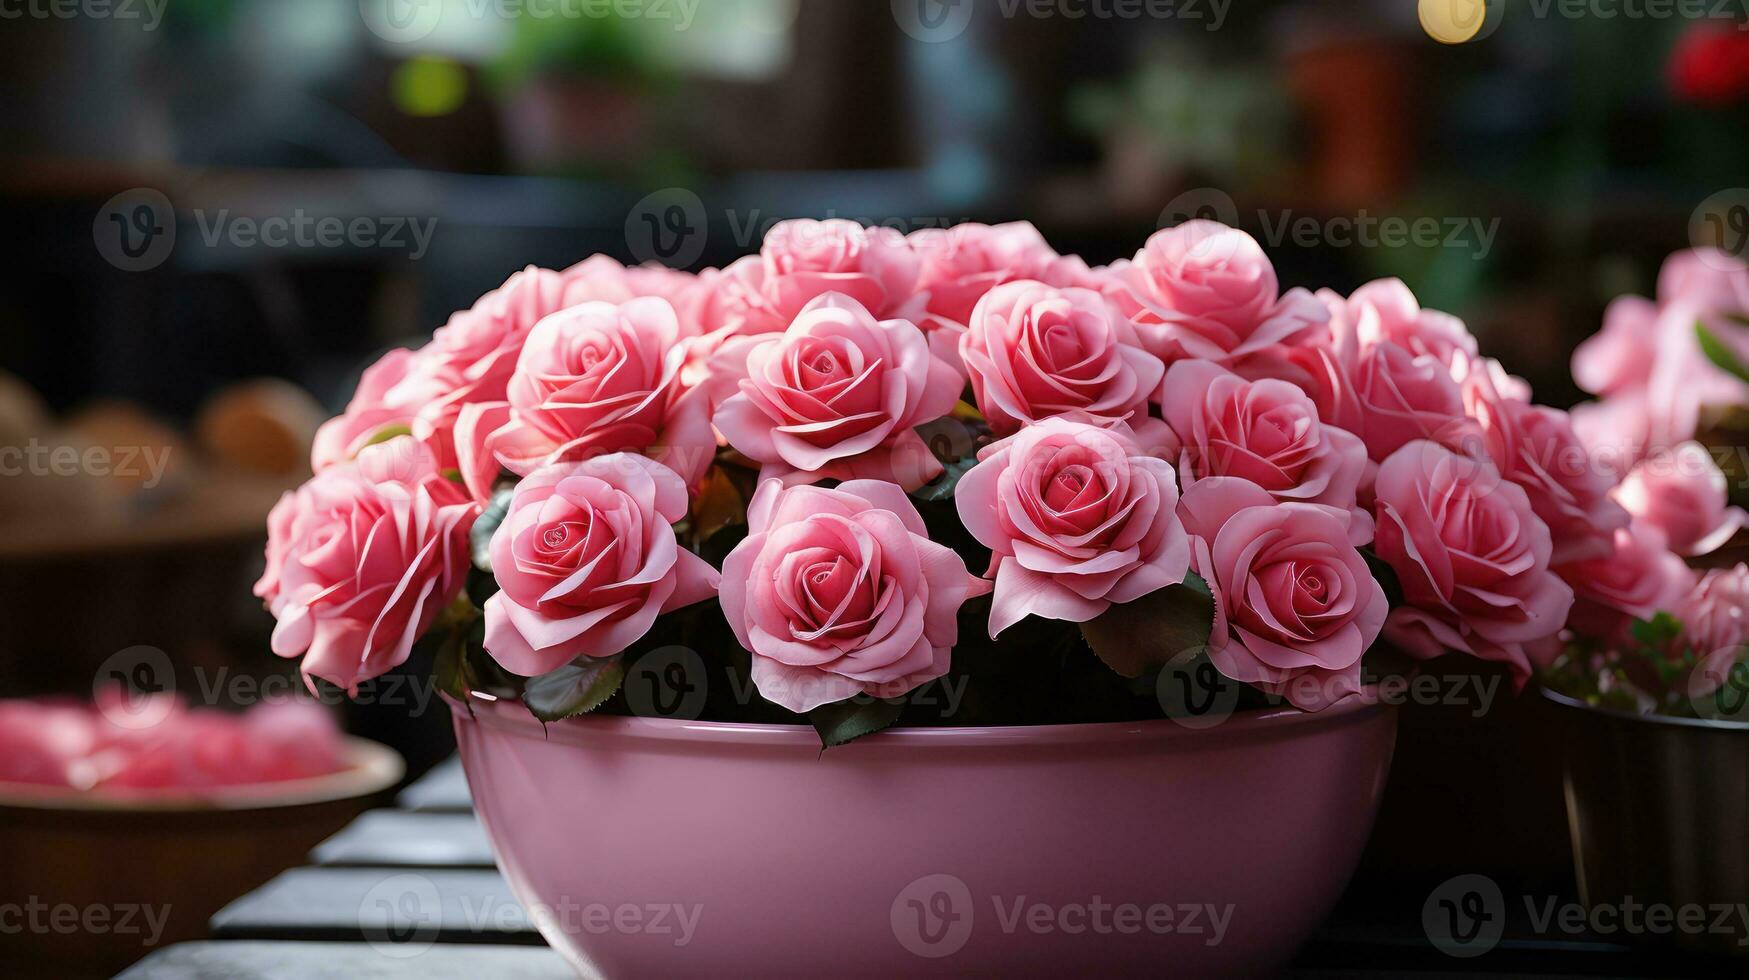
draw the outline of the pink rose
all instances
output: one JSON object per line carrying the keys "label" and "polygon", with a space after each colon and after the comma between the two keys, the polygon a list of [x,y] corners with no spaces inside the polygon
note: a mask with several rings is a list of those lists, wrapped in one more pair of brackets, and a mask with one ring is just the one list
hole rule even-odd
{"label": "pink rose", "polygon": [[1330,328],[1337,346],[1352,358],[1380,342],[1394,343],[1414,356],[1430,356],[1447,365],[1462,357],[1475,357],[1478,344],[1462,321],[1446,313],[1421,308],[1417,299],[1402,281],[1393,278],[1374,281],[1359,288],[1345,300],[1331,290],[1321,290],[1317,295],[1330,309]]}
{"label": "pink rose", "polygon": [[678,545],[672,528],[688,514],[686,483],[669,468],[639,455],[622,453],[538,468],[516,486],[506,518],[493,535],[490,550],[493,574],[502,590],[485,602],[485,648],[507,671],[528,677],[548,673],[579,657],[607,657],[621,652],[648,632],[657,615],[705,600],[716,593],[719,575],[706,561]]}
{"label": "pink rose", "polygon": [[418,355],[434,370],[452,375],[462,384],[470,388],[467,401],[501,400],[524,344],[537,322],[567,306],[565,277],[559,273],[532,266],[511,276],[503,286],[483,296],[471,309],[454,314]]}
{"label": "pink rose", "polygon": [[1396,571],[1406,603],[1392,612],[1386,628],[1386,637],[1412,655],[1429,659],[1449,650],[1509,664],[1521,681],[1531,672],[1526,647],[1554,636],[1563,626],[1574,598],[1572,590],[1548,569],[1552,546],[1547,526],[1535,514],[1523,489],[1502,479],[1491,462],[1459,455],[1433,443],[1411,442],[1382,462],[1376,481],[1377,520],[1374,551]]}
{"label": "pink rose", "polygon": [[1110,608],[1184,580],[1190,559],[1187,539],[1175,511],[1178,498],[1176,475],[1168,462],[1143,454],[1127,427],[1107,428],[1063,418],[1052,418],[1027,426],[1018,434],[981,451],[979,462],[956,484],[955,503],[966,529],[991,551],[995,588],[989,627],[992,638],[1028,615],[1075,622],[1087,622]]}
{"label": "pink rose", "polygon": [[1727,479],[1709,452],[1698,443],[1687,442],[1666,453],[1657,454],[1636,466],[1615,491],[1615,499],[1636,518],[1662,530],[1676,553],[1690,557],[1708,554],[1727,543],[1749,519],[1742,509],[1728,505]]}
{"label": "pink rose", "polygon": [[1021,221],[993,226],[969,222],[949,229],[923,229],[908,236],[921,261],[917,289],[928,291],[927,312],[964,324],[980,298],[996,286],[1019,279],[1040,279],[1059,258],[1032,223]]}
{"label": "pink rose", "polygon": [[1356,400],[1360,405],[1361,435],[1371,459],[1381,461],[1407,443],[1425,439],[1448,445],[1474,447],[1478,430],[1467,417],[1462,392],[1448,365],[1432,354],[1417,355],[1389,341],[1376,343],[1360,354],[1352,373]]}
{"label": "pink rose", "polygon": [[1178,470],[1186,492],[1200,480],[1213,477],[1237,477],[1251,482],[1281,501],[1324,504],[1350,516],[1351,544],[1364,545],[1372,536],[1372,517],[1357,507],[1357,494],[1369,461],[1359,438],[1341,429],[1323,425],[1312,401],[1290,382],[1268,379],[1248,381],[1208,361],[1180,360],[1167,371],[1162,409],[1177,446]]}
{"label": "pink rose", "polygon": [[1695,436],[1705,407],[1749,403],[1749,385],[1713,364],[1701,349],[1694,326],[1703,321],[1722,342],[1734,348],[1739,358],[1749,357],[1742,340],[1744,328],[1723,315],[1749,313],[1749,263],[1714,249],[1697,249],[1672,254],[1660,272],[1658,287],[1659,311],[1658,348],[1645,389],[1653,450],[1668,448]]}
{"label": "pink rose", "polygon": [[1581,343],[1572,357],[1572,374],[1581,388],[1599,396],[1643,387],[1650,379],[1658,347],[1659,312],[1656,305],[1641,297],[1628,295],[1615,298],[1606,309],[1602,331]]}
{"label": "pink rose", "polygon": [[952,550],[933,541],[911,501],[892,483],[855,479],[830,490],[812,486],[784,488],[773,480],[763,484],[748,507],[750,535],[725,558],[720,593],[721,606],[739,642],[752,653],[752,680],[766,699],[798,713],[863,694],[894,698],[948,672],[950,653],[958,638],[957,613],[963,601],[985,590]]}
{"label": "pink rose", "polygon": [[703,303],[700,314],[703,329],[720,337],[782,332],[811,301],[829,292],[846,293],[880,319],[920,319],[924,300],[916,290],[920,259],[904,236],[887,228],[866,228],[854,222],[837,219],[822,221],[800,219],[780,222],[767,233],[759,255],[744,257],[708,280],[713,295]]}
{"label": "pink rose", "polygon": [[1306,503],[1280,503],[1274,495],[1247,480],[1214,476],[1189,487],[1177,509],[1192,542],[1192,567],[1206,580],[1215,599],[1215,621],[1210,641],[1210,659],[1225,676],[1286,695],[1296,706],[1316,710],[1360,691],[1360,659],[1379,634],[1388,613],[1387,599],[1364,559],[1349,542],[1349,516],[1345,510]]}
{"label": "pink rose", "polygon": [[313,468],[319,469],[354,457],[361,448],[390,430],[405,429],[430,448],[444,469],[458,465],[453,431],[461,409],[465,404],[501,401],[522,345],[538,320],[564,307],[564,284],[561,274],[532,266],[511,276],[504,285],[484,296],[469,309],[455,313],[426,346],[417,351],[393,350],[365,372],[344,414],[321,426],[313,448]]}
{"label": "pink rose", "polygon": [[1657,285],[1657,294],[1660,305],[1683,303],[1706,309],[1731,312],[1749,312],[1749,260],[1719,249],[1707,247],[1678,251],[1668,257],[1660,270]]}
{"label": "pink rose", "polygon": [[1573,430],[1589,457],[1615,478],[1620,479],[1646,454],[1651,436],[1649,423],[1650,409],[1643,394],[1636,392],[1621,392],[1600,400],[1582,403],[1574,407],[1569,414]]}
{"label": "pink rose", "polygon": [[411,432],[414,419],[423,406],[448,394],[450,387],[420,368],[416,353],[405,349],[390,350],[365,370],[344,412],[322,424],[315,435],[312,448],[312,470],[317,471],[352,460],[364,448],[385,434],[397,431]]}
{"label": "pink rose", "polygon": [[416,371],[434,380],[444,391],[436,397],[423,400],[412,427],[416,438],[444,447],[440,457],[447,467],[455,466],[454,429],[464,405],[502,401],[518,358],[535,324],[549,315],[572,305],[562,274],[532,266],[514,275],[502,286],[483,297],[469,310],[453,314],[447,324],[436,331],[432,341],[418,352]]}
{"label": "pink rose", "polygon": [[1277,344],[1264,347],[1231,361],[1228,366],[1234,373],[1249,380],[1275,379],[1289,382],[1300,389],[1315,404],[1321,421],[1354,434],[1364,432],[1364,413],[1347,366],[1329,343],[1319,342],[1290,345]]}
{"label": "pink rose", "polygon": [[522,476],[549,464],[626,451],[641,452],[667,464],[692,485],[701,477],[716,452],[704,400],[683,389],[680,374],[690,351],[671,304],[659,298],[640,298],[621,304],[585,303],[541,320],[529,336],[508,386],[508,402],[467,405],[456,426],[460,468],[470,490],[481,500],[488,496],[501,465]]}
{"label": "pink rose", "polygon": [[1148,401],[1155,396],[1165,369],[1160,361],[1137,346],[1135,332],[1098,292],[1079,288],[1058,289],[1027,279],[995,287],[977,303],[959,349],[979,407],[998,436],[1012,434],[1028,423],[1072,412],[1082,412],[1103,420],[1146,420]]}
{"label": "pink rose", "polygon": [[1612,642],[1621,639],[1633,619],[1649,620],[1660,611],[1670,611],[1695,585],[1694,573],[1668,548],[1662,530],[1642,521],[1614,531],[1612,551],[1605,555],[1555,567],[1555,571],[1573,588],[1576,598],[1568,623],[1573,629],[1595,638]]}
{"label": "pink rose", "polygon": [[435,457],[405,435],[362,450],[355,464],[331,466],[279,501],[269,519],[268,568],[255,590],[279,621],[271,639],[274,652],[285,658],[305,654],[302,671],[350,690],[404,662],[413,643],[462,589],[470,560],[468,534],[480,509],[459,485],[437,475]]}
{"label": "pink rose", "polygon": [[1132,261],[1115,263],[1109,270],[1107,293],[1134,324],[1144,347],[1167,363],[1185,356],[1222,361],[1277,343],[1292,343],[1325,329],[1329,311],[1306,290],[1296,289],[1280,296],[1276,273],[1260,246],[1246,233],[1212,221],[1193,220],[1154,234]]}
{"label": "pink rose", "polygon": [[[698,278],[685,272],[650,264],[627,267],[607,255],[597,254],[567,269],[561,274],[564,282],[564,306],[573,306],[588,302],[605,302],[622,304],[633,299],[654,297],[668,300],[679,311],[685,311]],[[696,324],[686,324],[683,312],[682,325],[696,327]]]}
{"label": "pink rose", "polygon": [[931,350],[965,376],[957,347],[978,301],[995,286],[1027,278],[1055,286],[1096,288],[1092,272],[1078,257],[1058,255],[1030,222],[1021,221],[997,225],[966,223],[947,229],[923,229],[908,236],[922,262],[917,288],[927,295],[926,311],[918,324],[930,338]]}
{"label": "pink rose", "polygon": [[1749,566],[1739,563],[1733,568],[1708,570],[1674,613],[1683,626],[1676,644],[1699,657],[1694,676],[1688,683],[1687,691],[1692,698],[1707,695],[1727,681],[1732,667],[1742,656],[1745,644],[1749,642]]}
{"label": "pink rose", "polygon": [[1529,403],[1523,383],[1507,375],[1491,358],[1462,361],[1458,367],[1468,414],[1481,427],[1481,447],[1505,477],[1524,488],[1535,511],[1548,527],[1553,541],[1552,563],[1566,564],[1609,555],[1615,533],[1628,525],[1628,513],[1608,496],[1615,481],[1606,464],[1596,463],[1576,434],[1566,412]]}
{"label": "pink rose", "polygon": [[889,480],[912,490],[938,477],[943,469],[914,427],[949,414],[958,400],[962,383],[951,365],[933,356],[922,332],[908,320],[878,321],[851,297],[829,292],[810,303],[783,334],[749,339],[745,378],[739,382],[739,393],[727,398],[714,414],[713,423],[732,447],[764,465],[762,476],[792,482],[861,478]]}

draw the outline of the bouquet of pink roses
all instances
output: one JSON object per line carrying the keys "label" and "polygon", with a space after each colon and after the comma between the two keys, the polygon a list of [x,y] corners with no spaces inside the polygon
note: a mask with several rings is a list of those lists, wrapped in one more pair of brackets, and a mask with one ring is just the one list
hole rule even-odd
{"label": "bouquet of pink roses", "polygon": [[[1749,322],[1749,263],[1717,249],[1694,249],[1669,256],[1659,275],[1656,300],[1630,295],[1616,298],[1607,309],[1602,330],[1579,347],[1573,359],[1574,377],[1600,399],[1574,409],[1575,424],[1593,459],[1622,477],[1612,495],[1633,515],[1629,527],[1619,531],[1614,559],[1588,565],[1566,653],[1555,666],[1551,683],[1591,701],[1633,711],[1748,719],[1749,667],[1740,655],[1749,638],[1749,566],[1714,568],[1697,576],[1680,559],[1704,559],[1725,545],[1749,522],[1749,515],[1729,502],[1749,472],[1741,437],[1749,401],[1749,372],[1742,360]],[[1727,469],[1738,477],[1734,488],[1726,478]]]}
{"label": "bouquet of pink roses", "polygon": [[1400,281],[1373,282],[1349,296],[1282,288],[1266,255],[1246,233],[1200,220],[1157,233],[1132,259],[1097,268],[1055,252],[1030,224],[972,225],[908,236],[840,220],[777,224],[757,255],[696,275],[593,258],[564,272],[530,268],[455,317],[421,350],[391,352],[365,373],[353,402],[319,434],[313,479],[274,509],[260,594],[278,620],[272,648],[344,688],[397,666],[431,633],[444,691],[519,698],[544,721],[592,710],[643,712],[651,703],[632,671],[696,695],[686,710],[721,720],[811,720],[829,745],[897,723],[1022,724],[1160,717],[1155,685],[1166,669],[1228,685],[1251,703],[1284,699],[1310,711],[1365,692],[1386,649],[1424,660],[1452,651],[1507,665],[1520,682],[1561,653],[1566,626],[1607,635],[1655,615],[1689,584],[1667,541],[1623,507],[1633,491],[1592,459],[1566,412],[1532,404],[1527,386],[1484,357],[1460,320],[1422,307]]}

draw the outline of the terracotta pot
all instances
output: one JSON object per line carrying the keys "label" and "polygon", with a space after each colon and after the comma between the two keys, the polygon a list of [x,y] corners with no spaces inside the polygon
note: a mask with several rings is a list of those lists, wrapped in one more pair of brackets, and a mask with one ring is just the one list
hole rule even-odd
{"label": "terracotta pot", "polygon": [[108,976],[159,947],[205,936],[207,921],[219,908],[287,868],[303,863],[310,848],[351,821],[403,775],[402,759],[390,749],[361,739],[348,739],[349,768],[329,776],[226,788],[201,795],[176,795],[155,791],[81,793],[63,788],[0,782],[0,895],[17,907],[3,924],[9,929],[0,945],[0,974],[19,976]]}
{"label": "terracotta pot", "polygon": [[1581,901],[1587,908],[1623,909],[1629,901],[1640,907],[1700,908],[1692,927],[1623,933],[1629,941],[1665,944],[1749,956],[1749,930],[1740,911],[1749,896],[1749,768],[1749,723],[1633,715],[1596,708],[1551,691],[1543,692],[1561,715],[1566,797]]}
{"label": "terracotta pot", "polygon": [[1304,112],[1310,136],[1312,184],[1320,198],[1333,207],[1375,205],[1394,196],[1405,186],[1413,169],[1416,121],[1412,100],[1417,54],[1401,41],[1349,32],[1317,37],[1297,46],[1287,59],[1291,87]]}
{"label": "terracotta pot", "polygon": [[1164,964],[1186,976],[1261,976],[1282,968],[1336,902],[1360,856],[1390,764],[1396,722],[1393,708],[1357,701],[1315,715],[1289,710],[1239,714],[1199,731],[1173,721],[1037,727],[892,730],[822,753],[813,729],[590,715],[542,727],[517,703],[475,699],[453,710],[461,756],[478,811],[509,883],[547,939],[582,974],[594,976],[769,976],[1158,975]]}

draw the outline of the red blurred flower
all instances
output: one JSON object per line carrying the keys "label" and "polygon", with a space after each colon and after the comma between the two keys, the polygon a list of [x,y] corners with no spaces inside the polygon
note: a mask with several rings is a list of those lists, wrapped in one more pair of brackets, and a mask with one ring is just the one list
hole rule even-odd
{"label": "red blurred flower", "polygon": [[1707,105],[1727,105],[1749,96],[1749,31],[1734,23],[1694,23],[1675,44],[1669,64],[1670,81],[1675,95],[1682,100]]}

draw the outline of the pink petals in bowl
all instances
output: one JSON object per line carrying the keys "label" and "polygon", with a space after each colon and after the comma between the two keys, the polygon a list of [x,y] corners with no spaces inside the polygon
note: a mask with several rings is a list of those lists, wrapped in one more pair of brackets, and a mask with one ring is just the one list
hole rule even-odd
{"label": "pink petals in bowl", "polygon": [[64,797],[63,791],[103,798],[186,798],[269,784],[300,784],[345,772],[359,765],[357,746],[349,744],[325,708],[310,702],[288,701],[262,704],[243,714],[188,707],[169,694],[139,698],[117,689],[89,705],[70,700],[0,701],[0,787]]}

